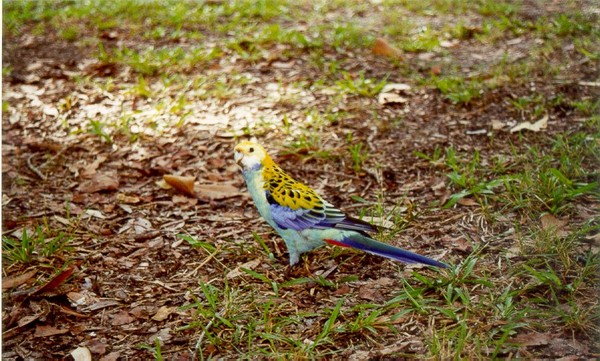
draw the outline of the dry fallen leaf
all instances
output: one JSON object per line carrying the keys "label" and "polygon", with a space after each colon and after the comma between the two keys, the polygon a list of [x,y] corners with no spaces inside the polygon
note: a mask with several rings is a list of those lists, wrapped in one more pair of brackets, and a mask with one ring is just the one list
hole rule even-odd
{"label": "dry fallen leaf", "polygon": [[195,198],[190,198],[189,196],[185,196],[176,194],[172,196],[172,202],[180,207],[180,208],[186,206],[193,206],[197,204],[199,199]]}
{"label": "dry fallen leaf", "polygon": [[399,95],[395,93],[380,93],[378,96],[378,100],[379,104],[385,105],[386,104],[395,104],[404,103],[408,102],[408,99]]}
{"label": "dry fallen leaf", "polygon": [[[36,315],[25,316],[19,319],[17,323],[18,326],[16,327],[22,327],[27,325],[35,321],[42,316],[44,316],[44,314],[34,314]],[[3,337],[5,332],[9,332],[7,331],[6,330],[3,334]]]}
{"label": "dry fallen leaf", "polygon": [[117,361],[120,357],[120,352],[114,351],[116,352],[112,352],[107,355],[103,356],[99,361]]}
{"label": "dry fallen leaf", "polygon": [[94,293],[87,290],[82,290],[79,292],[68,292],[66,295],[72,306],[78,307],[92,304],[98,301]]}
{"label": "dry fallen leaf", "polygon": [[444,40],[440,42],[440,47],[445,48],[452,48],[458,46],[460,42],[458,39],[453,39],[451,40]]}
{"label": "dry fallen leaf", "polygon": [[118,230],[118,234],[121,234],[133,228],[136,235],[144,234],[150,231],[154,230],[152,224],[149,220],[139,217],[134,219],[129,219],[126,224],[125,224]]}
{"label": "dry fallen leaf", "polygon": [[517,132],[523,130],[529,130],[534,132],[538,132],[541,130],[547,127],[548,117],[547,113],[546,115],[536,122],[532,124],[532,123],[528,121],[521,123],[518,124],[509,131],[512,133]]}
{"label": "dry fallen leaf", "polygon": [[334,293],[334,295],[344,295],[350,293],[351,291],[350,287],[346,284],[344,284],[338,288]]}
{"label": "dry fallen leaf", "polygon": [[510,258],[514,258],[520,256],[522,252],[521,249],[521,247],[517,244],[515,244],[507,249],[506,251],[506,255],[510,260]]}
{"label": "dry fallen leaf", "polygon": [[401,50],[391,45],[385,40],[382,38],[377,38],[374,43],[372,47],[372,53],[375,55],[385,56],[398,59],[402,59],[402,54]]}
{"label": "dry fallen leaf", "polygon": [[92,358],[91,353],[89,349],[85,347],[79,347],[70,352],[71,355],[75,361],[92,361]]}
{"label": "dry fallen leaf", "polygon": [[348,361],[357,361],[368,360],[372,359],[373,352],[369,351],[356,351],[348,357]]}
{"label": "dry fallen leaf", "polygon": [[196,177],[190,176],[165,175],[164,174],[163,179],[167,184],[181,192],[190,196],[195,196],[194,186],[195,178]]}
{"label": "dry fallen leaf", "polygon": [[129,314],[130,314],[137,318],[143,319],[148,318],[151,312],[152,308],[149,306],[137,306],[129,310]]}
{"label": "dry fallen leaf", "polygon": [[491,122],[492,128],[494,130],[499,130],[505,127],[505,123],[502,122],[502,121],[495,119],[494,118]]}
{"label": "dry fallen leaf", "polygon": [[442,66],[440,64],[436,64],[432,66],[431,65],[430,72],[432,74],[438,76],[442,73]]}
{"label": "dry fallen leaf", "polygon": [[408,93],[411,89],[410,85],[402,83],[391,83],[385,85],[378,96],[378,102],[383,105],[387,104],[402,103],[407,103],[408,99],[398,94],[403,93]]}
{"label": "dry fallen leaf", "polygon": [[138,235],[143,234],[151,230],[153,230],[152,223],[148,220],[144,218],[140,217],[139,217],[134,220],[132,224],[136,235]]}
{"label": "dry fallen leaf", "polygon": [[69,330],[67,329],[59,329],[55,327],[47,325],[37,325],[35,330],[34,337],[47,337],[55,335],[63,334],[69,332]]}
{"label": "dry fallen leaf", "polygon": [[72,275],[75,269],[75,266],[70,266],[70,267],[62,271],[51,279],[44,285],[43,285],[31,294],[40,294],[53,291],[56,289]]}
{"label": "dry fallen leaf", "polygon": [[91,339],[93,340],[90,340],[86,343],[89,348],[89,351],[95,354],[101,355],[105,353],[106,353],[107,345],[99,340],[95,339]]}
{"label": "dry fallen leaf", "polygon": [[[89,316],[79,312],[73,310],[65,306],[58,305],[58,309],[60,312],[66,314],[64,315],[72,316],[80,318],[89,318]],[[78,327],[75,325],[69,329],[71,330],[69,331],[73,332],[73,327]]]}
{"label": "dry fallen leaf", "polygon": [[434,192],[434,195],[439,196],[445,194],[447,191],[446,185],[444,181],[442,180],[431,186],[431,190]]}
{"label": "dry fallen leaf", "polygon": [[82,218],[85,219],[93,218],[102,219],[106,219],[106,217],[101,211],[92,209],[86,209]]}
{"label": "dry fallen leaf", "polygon": [[372,301],[380,301],[384,298],[383,297],[380,291],[376,289],[373,288],[372,285],[364,285],[359,288],[358,293],[359,298],[360,298]]}
{"label": "dry fallen leaf", "polygon": [[565,236],[569,233],[564,229],[567,224],[567,221],[561,220],[550,214],[544,214],[540,219],[542,229],[548,231],[552,232],[561,237]]}
{"label": "dry fallen leaf", "polygon": [[159,340],[161,344],[163,344],[167,342],[173,338],[171,334],[171,329],[169,328],[164,328],[148,338],[147,341],[152,344],[156,343],[157,338]]}
{"label": "dry fallen leaf", "polygon": [[392,286],[396,283],[392,278],[386,277],[380,277],[374,281],[374,284],[380,287],[388,287]]}
{"label": "dry fallen leaf", "polygon": [[127,324],[132,322],[136,319],[130,315],[129,314],[129,313],[123,310],[121,310],[116,313],[113,316],[112,324],[113,326],[117,326]]}
{"label": "dry fallen leaf", "polygon": [[87,312],[94,311],[105,308],[119,305],[119,302],[115,300],[111,299],[100,299],[99,301],[89,306],[83,307],[82,310],[83,311]]}
{"label": "dry fallen leaf", "polygon": [[162,321],[168,318],[168,316],[176,309],[173,307],[161,306],[156,313],[152,318],[152,320],[157,321]]}
{"label": "dry fallen leaf", "polygon": [[473,248],[471,244],[468,240],[463,237],[459,237],[455,239],[454,239],[452,243],[455,249],[459,250],[463,252],[470,252],[474,249]]}
{"label": "dry fallen leaf", "polygon": [[172,187],[163,179],[156,181],[155,184],[156,185],[160,188],[166,190],[174,188]]}
{"label": "dry fallen leaf", "polygon": [[196,189],[199,195],[199,197],[214,200],[219,200],[239,196],[241,195],[237,187],[233,186],[234,185],[223,183],[225,184],[215,184],[211,185],[203,184],[197,186]]}
{"label": "dry fallen leaf", "polygon": [[37,273],[36,269],[22,274],[14,276],[4,277],[2,280],[2,289],[8,289],[16,287],[21,285],[25,283],[31,279]]}
{"label": "dry fallen leaf", "polygon": [[555,339],[555,335],[538,333],[534,332],[530,332],[532,333],[520,334],[512,338],[509,342],[511,343],[518,344],[522,346],[541,346],[550,344]]}
{"label": "dry fallen leaf", "polygon": [[241,276],[239,275],[247,274],[239,270],[243,268],[252,270],[261,263],[260,259],[255,259],[250,261],[249,261],[237,267],[228,273],[226,276],[227,279],[231,279]]}
{"label": "dry fallen leaf", "polygon": [[411,90],[411,86],[409,84],[401,83],[388,83],[382,88],[381,92],[386,93],[392,92],[403,93],[407,93]]}
{"label": "dry fallen leaf", "polygon": [[477,206],[479,205],[474,199],[470,198],[460,198],[457,203],[464,206]]}
{"label": "dry fallen leaf", "polygon": [[98,155],[94,162],[93,162],[89,164],[84,168],[82,170],[80,174],[84,177],[92,177],[95,173],[96,175],[96,171],[101,164],[105,161],[106,161],[107,157],[106,155]]}
{"label": "dry fallen leaf", "polygon": [[117,199],[119,202],[131,204],[135,204],[140,202],[140,198],[136,196],[130,196],[123,193],[118,193],[117,195]]}
{"label": "dry fallen leaf", "polygon": [[567,222],[559,219],[550,214],[544,214],[544,215],[540,217],[541,225],[542,225],[542,229],[547,230],[552,230],[552,229],[556,230],[562,228]]}
{"label": "dry fallen leaf", "polygon": [[106,190],[110,191],[118,189],[119,185],[119,180],[115,176],[106,174],[96,174],[93,178],[87,181],[81,183],[78,188],[79,191],[85,193],[93,193]]}

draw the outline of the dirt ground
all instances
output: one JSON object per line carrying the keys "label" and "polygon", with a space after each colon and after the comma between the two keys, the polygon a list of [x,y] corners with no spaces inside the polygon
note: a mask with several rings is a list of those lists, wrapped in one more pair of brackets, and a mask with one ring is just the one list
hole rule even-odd
{"label": "dirt ground", "polygon": [[[401,94],[404,102],[393,105],[380,104],[375,96],[342,95],[334,104],[329,93],[301,85],[324,76],[306,58],[285,56],[285,47],[254,63],[236,60],[232,51],[206,68],[192,68],[180,76],[193,78],[200,74],[242,74],[250,80],[239,88],[229,89],[228,97],[196,97],[182,85],[168,86],[157,77],[148,79],[153,95],[146,98],[130,90],[139,78],[127,65],[103,63],[96,58],[94,46],[75,45],[51,33],[36,36],[26,31],[4,38],[3,64],[13,69],[2,79],[3,99],[11,105],[2,115],[2,235],[22,239],[24,230],[34,236],[39,226],[50,241],[64,234],[70,241],[59,253],[38,257],[31,264],[3,264],[4,279],[20,276],[19,287],[3,288],[3,359],[65,359],[77,346],[86,346],[97,360],[148,359],[152,354],[144,347],[160,337],[165,359],[190,360],[202,329],[193,322],[203,322],[190,306],[203,296],[200,284],[221,284],[225,278],[233,288],[260,287],[269,295],[269,286],[235,273],[247,267],[277,282],[318,275],[334,280],[355,277],[359,286],[331,288],[309,284],[292,287],[281,295],[290,313],[318,311],[318,305],[343,294],[368,302],[388,301],[402,285],[397,264],[357,252],[321,248],[307,255],[300,265],[288,270],[285,245],[257,215],[231,153],[238,140],[255,136],[287,171],[314,187],[331,202],[355,215],[364,206],[376,206],[382,196],[386,209],[403,208],[404,226],[389,242],[432,257],[459,264],[479,244],[486,263],[494,264],[503,251],[514,246],[514,238],[506,236],[515,223],[527,222],[511,211],[506,221],[490,222],[483,209],[467,202],[451,208],[431,207],[431,203],[443,204],[453,192],[447,181],[446,170],[414,155],[417,151],[428,155],[450,146],[469,155],[478,150],[484,163],[497,156],[526,150],[528,145],[543,144],[553,135],[578,130],[582,125],[580,113],[561,104],[548,109],[549,125],[545,132],[509,133],[509,123],[531,119],[505,101],[535,92],[551,98],[557,92],[574,99],[597,97],[599,88],[580,84],[598,78],[598,65],[582,61],[570,52],[549,55],[570,66],[570,78],[552,79],[534,78],[526,84],[503,83],[466,105],[455,105],[436,89],[415,87]],[[449,48],[447,56],[404,53],[405,66],[426,74],[447,61],[473,71],[496,53],[493,48],[474,48],[468,40]],[[358,78],[360,71],[370,78],[387,79],[388,83],[407,83],[390,60],[365,50],[346,55],[344,69]],[[302,126],[285,133],[284,116],[297,124],[306,118],[306,109],[327,113],[335,106],[341,116],[323,126],[309,128],[319,136],[318,145],[332,154],[328,157],[313,156],[319,149],[299,145],[292,153],[287,146],[302,134]],[[559,342],[540,350],[534,341],[522,356],[597,357],[598,347],[591,338],[579,334],[573,344],[569,332],[556,332]],[[386,357],[373,351],[388,349],[394,342],[373,341],[366,335],[347,340],[339,357]],[[195,177],[195,197],[165,187],[162,178],[168,173]],[[345,143],[349,136],[365,145],[370,153],[359,172],[355,171]],[[183,125],[176,125],[183,111],[158,112],[156,104],[177,99],[182,93],[190,96]],[[161,43],[145,44],[116,29],[102,40],[107,48],[128,44],[140,48]],[[596,212],[595,204],[584,199],[568,223],[577,225]],[[536,39],[523,38],[516,45],[506,45],[515,59],[526,55],[528,44]],[[117,122],[110,134],[89,130],[94,119]],[[418,355],[426,348],[421,338],[401,348],[404,353]],[[237,353],[205,346],[202,353],[235,359]],[[195,247],[179,235],[186,235],[209,245]],[[264,240],[273,260],[255,238],[253,232]],[[313,327],[297,332],[310,339]],[[498,131],[490,127],[495,121],[506,124]],[[341,57],[332,48],[322,56]],[[401,275],[410,277],[411,268],[402,268]]]}

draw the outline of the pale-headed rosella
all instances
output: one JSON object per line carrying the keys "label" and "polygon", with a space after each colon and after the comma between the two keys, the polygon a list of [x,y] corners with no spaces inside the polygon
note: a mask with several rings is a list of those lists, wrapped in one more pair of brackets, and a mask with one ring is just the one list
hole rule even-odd
{"label": "pale-headed rosella", "polygon": [[277,232],[283,239],[288,250],[290,266],[296,264],[301,254],[328,243],[338,246],[354,248],[370,253],[406,263],[420,263],[437,267],[447,267],[446,264],[412,252],[374,240],[367,234],[377,232],[377,228],[368,222],[348,216],[318,195],[313,189],[293,179],[276,164],[261,145],[248,141],[242,141],[235,147],[234,154],[235,161],[240,165],[247,187],[260,214]]}

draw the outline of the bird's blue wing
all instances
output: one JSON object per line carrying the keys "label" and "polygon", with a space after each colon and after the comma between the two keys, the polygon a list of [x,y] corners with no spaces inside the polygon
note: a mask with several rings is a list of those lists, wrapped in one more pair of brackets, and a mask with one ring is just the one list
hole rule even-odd
{"label": "bird's blue wing", "polygon": [[362,233],[367,232],[377,232],[377,228],[367,222],[347,216],[341,211],[326,201],[321,202],[324,205],[310,209],[301,207],[297,209],[293,209],[287,206],[279,204],[270,194],[267,189],[266,194],[267,201],[270,205],[271,215],[276,224],[283,229],[291,229],[300,231],[311,228],[316,229],[320,229],[337,228],[343,230],[354,230]]}

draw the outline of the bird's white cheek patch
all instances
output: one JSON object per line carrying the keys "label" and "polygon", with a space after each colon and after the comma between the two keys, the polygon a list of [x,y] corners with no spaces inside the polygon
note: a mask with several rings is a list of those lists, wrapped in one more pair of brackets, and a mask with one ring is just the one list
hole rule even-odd
{"label": "bird's white cheek patch", "polygon": [[238,164],[240,164],[243,170],[258,170],[261,166],[261,165],[260,161],[253,157],[247,156],[242,156]]}
{"label": "bird's white cheek patch", "polygon": [[234,161],[238,164],[240,164],[240,160],[242,159],[242,155],[241,153],[236,151],[235,153],[234,151]]}

